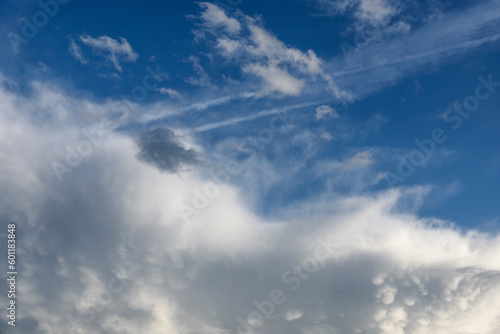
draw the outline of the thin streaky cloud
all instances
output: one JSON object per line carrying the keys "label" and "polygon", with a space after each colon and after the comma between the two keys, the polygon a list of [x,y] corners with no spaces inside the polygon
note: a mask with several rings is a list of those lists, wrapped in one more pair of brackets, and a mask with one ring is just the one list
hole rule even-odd
{"label": "thin streaky cloud", "polygon": [[289,111],[305,108],[326,103],[327,101],[317,101],[313,102],[308,102],[297,104],[276,108],[261,111],[247,116],[231,118],[223,121],[217,122],[212,123],[197,127],[192,130],[195,132],[204,132],[216,129],[221,127],[237,125],[238,123],[254,120],[260,118],[281,113],[285,113]]}
{"label": "thin streaky cloud", "polygon": [[384,67],[392,65],[404,63],[408,63],[415,60],[424,59],[428,60],[430,56],[443,56],[454,51],[474,49],[488,43],[496,41],[500,38],[500,34],[496,34],[496,35],[475,40],[469,41],[464,42],[460,44],[443,48],[436,50],[423,52],[417,54],[407,55],[401,58],[395,59],[380,63],[375,66],[357,68],[352,70],[346,71],[337,71],[330,74],[333,77],[339,77],[346,76],[352,74],[365,72]]}
{"label": "thin streaky cloud", "polygon": [[106,35],[95,38],[91,36],[87,35],[80,36],[80,41],[84,44],[90,47],[103,56],[109,60],[114,66],[117,71],[122,72],[121,62],[135,62],[139,56],[134,51],[129,43],[125,38],[121,37],[118,39],[114,39]]}

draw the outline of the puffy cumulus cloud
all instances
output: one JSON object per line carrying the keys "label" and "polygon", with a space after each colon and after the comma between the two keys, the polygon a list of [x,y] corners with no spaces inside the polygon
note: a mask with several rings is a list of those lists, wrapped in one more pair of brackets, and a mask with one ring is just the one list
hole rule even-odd
{"label": "puffy cumulus cloud", "polygon": [[[325,195],[285,210],[276,221],[258,215],[251,209],[244,189],[234,184],[218,184],[194,170],[181,176],[163,173],[137,160],[134,139],[117,133],[107,138],[59,183],[50,163],[61,154],[57,147],[74,146],[81,138],[78,126],[32,120],[29,101],[11,92],[0,89],[0,155],[2,159],[0,214],[2,221],[17,221],[18,242],[18,316],[16,327],[17,333],[214,333],[438,333],[498,333],[500,308],[500,236],[456,229],[449,222],[419,217],[404,209],[404,202],[421,198],[426,191],[420,188],[396,189],[370,195],[336,196]],[[202,212],[186,223],[179,208],[182,203]],[[361,152],[348,161],[355,165],[368,165],[372,159],[368,152]],[[50,99],[49,90],[41,84],[40,93]],[[4,306],[8,299],[3,293],[0,299]]]}
{"label": "puffy cumulus cloud", "polygon": [[[95,38],[88,35],[82,35],[79,39],[83,44],[90,47],[99,54],[103,56],[111,62],[117,71],[122,72],[122,68],[120,62],[135,62],[139,56],[134,51],[129,43],[125,38],[121,37],[117,40],[105,35]],[[70,39],[70,44],[69,51],[78,61],[82,62],[83,56],[80,48],[75,41]]]}
{"label": "puffy cumulus cloud", "polygon": [[295,96],[301,93],[307,80],[311,81],[319,77],[326,81],[330,90],[339,98],[344,100],[350,98],[350,94],[339,89],[331,77],[324,73],[322,61],[312,49],[305,52],[288,46],[263,27],[262,21],[243,14],[239,12],[234,13],[235,17],[229,18],[223,10],[214,4],[202,3],[201,7],[203,11],[200,16],[200,30],[195,34],[211,41],[219,54],[226,59],[232,61],[240,66],[243,72],[259,77],[264,83],[262,94],[278,93],[282,95],[290,95]]}

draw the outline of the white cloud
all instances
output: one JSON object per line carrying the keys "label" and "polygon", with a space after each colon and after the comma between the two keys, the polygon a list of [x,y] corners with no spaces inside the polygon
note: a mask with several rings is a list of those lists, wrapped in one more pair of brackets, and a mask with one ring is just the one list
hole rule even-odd
{"label": "white cloud", "polygon": [[[289,111],[308,107],[318,104],[315,102],[309,102],[307,103],[303,103],[281,107],[264,110],[255,113],[250,115],[232,118],[217,122],[211,123],[206,124],[201,126],[194,129],[196,131],[202,132],[211,130],[216,129],[220,127],[232,125],[256,119],[263,117],[280,113],[285,113]],[[205,103],[200,105],[205,106]]]}
{"label": "white cloud", "polygon": [[297,49],[287,47],[285,44],[260,26],[253,20],[248,17],[246,19],[250,21],[248,28],[250,32],[250,39],[252,43],[245,46],[248,52],[258,57],[264,57],[268,58],[270,63],[282,63],[289,64],[298,68],[301,72],[313,75],[321,74],[321,61],[312,50],[308,50],[307,54]]}
{"label": "white cloud", "polygon": [[167,94],[172,97],[178,97],[176,98],[182,97],[182,94],[176,90],[170,88],[164,87],[162,87],[157,89],[161,94]]}
{"label": "white cloud", "polygon": [[331,118],[339,118],[339,116],[335,110],[329,106],[327,105],[321,105],[316,108],[316,114],[315,116],[317,121],[327,117],[325,116],[329,115],[330,117]]}
{"label": "white cloud", "polygon": [[374,162],[373,155],[371,150],[367,150],[358,153],[345,164],[349,167],[356,166],[366,166],[370,165]]}
{"label": "white cloud", "polygon": [[[500,312],[500,236],[459,229],[442,220],[420,217],[404,208],[407,202],[418,201],[427,194],[424,188],[397,189],[366,195],[323,194],[286,208],[273,220],[253,211],[250,192],[236,183],[221,185],[218,191],[203,171],[193,171],[180,176],[162,173],[136,159],[136,147],[132,139],[121,134],[113,134],[113,140],[106,139],[59,183],[50,164],[55,159],[64,160],[66,146],[75,147],[85,138],[71,119],[77,108],[100,109],[106,116],[111,106],[68,96],[50,86],[38,83],[33,102],[0,88],[0,142],[0,155],[7,161],[0,176],[0,187],[4,193],[0,201],[0,211],[6,220],[17,222],[23,238],[17,249],[21,256],[19,286],[23,289],[17,300],[23,307],[23,321],[17,326],[22,333],[70,333],[68,326],[81,327],[81,332],[104,333],[201,333],[238,333],[238,318],[247,319],[252,312],[264,312],[270,315],[250,318],[256,332],[290,333],[299,328],[305,333],[434,333],[438,334],[463,333],[496,334],[500,328],[497,317]],[[343,169],[369,166],[373,159],[371,151],[364,150],[345,159]],[[210,202],[186,224],[179,209],[180,202],[194,207],[193,200],[203,207],[203,196]],[[271,173],[254,173],[248,182],[256,184],[279,176],[282,171],[268,166]],[[286,298],[283,302],[269,306],[272,291],[279,289]],[[344,177],[348,183],[360,175],[345,173]],[[67,110],[53,110],[60,100]],[[44,115],[32,120],[34,109]],[[193,139],[182,137],[185,146]],[[8,302],[3,293],[0,302]]]}
{"label": "white cloud", "polygon": [[304,81],[296,78],[291,75],[286,71],[276,66],[272,66],[266,67],[256,64],[246,66],[242,70],[247,73],[251,73],[263,78],[266,83],[267,87],[266,91],[277,92],[288,95],[299,95],[301,91],[304,86]]}
{"label": "white cloud", "polygon": [[191,77],[186,79],[186,83],[187,82],[192,85],[196,86],[207,87],[213,87],[212,80],[203,67],[201,66],[199,57],[192,55],[188,58],[188,61],[192,63],[193,68],[196,73],[198,77]]}
{"label": "white cloud", "polygon": [[138,59],[138,54],[134,52],[128,41],[124,38],[120,37],[119,40],[111,38],[105,35],[97,38],[90,36],[86,35],[84,36],[80,36],[80,41],[108,59],[120,73],[122,69],[120,62],[134,62]]}
{"label": "white cloud", "polygon": [[[428,64],[449,61],[451,57],[462,56],[467,52],[488,43],[496,42],[500,38],[499,34],[494,35],[494,24],[500,15],[500,8],[497,2],[489,2],[472,7],[463,12],[451,13],[436,21],[431,20],[405,36],[389,34],[358,48],[346,58],[341,54],[327,63],[312,54],[307,54],[287,46],[263,28],[261,21],[241,14],[235,14],[241,23],[242,29],[237,37],[214,32],[215,45],[223,57],[233,61],[248,73],[260,77],[263,81],[263,89],[254,96],[258,97],[274,92],[295,96],[308,88],[319,66],[320,75],[328,84],[330,88],[341,101],[350,101],[364,97],[398,81],[409,73],[414,73]],[[257,118],[263,114],[259,112],[254,115],[238,117],[200,127],[207,129]],[[373,123],[367,129],[355,129],[363,136],[376,131],[379,126],[388,120],[374,115]],[[347,132],[335,130],[335,138],[345,140],[351,138],[356,134],[351,131]],[[398,21],[392,26],[385,27],[386,32],[395,29],[408,31],[408,27],[404,22]],[[278,74],[275,78],[265,70],[270,69]]]}
{"label": "white cloud", "polygon": [[388,0],[360,0],[358,5],[357,14],[361,19],[366,20],[373,24],[381,22],[385,22],[399,12]]}
{"label": "white cloud", "polygon": [[[336,85],[330,77],[324,73],[322,61],[312,49],[304,52],[287,45],[265,29],[261,21],[240,13],[235,18],[231,18],[231,26],[235,26],[224,33],[215,28],[219,26],[228,26],[229,19],[220,7],[210,4],[202,4],[203,11],[201,15],[203,22],[202,27],[204,34],[198,32],[196,36],[208,36],[207,33],[215,38],[215,45],[220,55],[238,65],[246,73],[252,74],[262,79],[264,83],[262,95],[270,94],[276,92],[283,95],[291,95],[295,96],[301,93],[305,85],[305,80],[314,80],[318,77],[326,81],[330,90],[339,98],[346,99],[350,95],[338,89]],[[206,19],[207,14],[211,20]],[[233,34],[238,31],[237,35]]]}
{"label": "white cloud", "polygon": [[392,18],[400,12],[400,10],[396,4],[396,1],[388,0],[315,0],[326,10],[333,15],[345,14],[352,12],[354,16],[362,25],[367,24],[378,27],[387,25]]}
{"label": "white cloud", "polygon": [[241,30],[241,26],[239,22],[235,18],[231,18],[227,16],[225,12],[220,8],[214,4],[205,2],[200,4],[200,5],[204,10],[201,16],[204,25],[211,28],[216,28],[223,27],[228,33],[232,34],[236,34]]}
{"label": "white cloud", "polygon": [[321,138],[326,139],[324,140],[330,141],[334,138],[333,137],[330,133],[326,132],[324,132],[323,134],[322,132]]}
{"label": "white cloud", "polygon": [[71,38],[70,37],[68,50],[73,57],[82,64],[86,64],[89,62],[88,61],[83,54],[83,53],[79,45],[77,44],[76,43],[74,39]]}
{"label": "white cloud", "polygon": [[291,311],[287,311],[285,314],[285,319],[288,321],[292,321],[298,319],[300,319],[303,315],[304,313],[301,311],[297,310],[293,310]]}

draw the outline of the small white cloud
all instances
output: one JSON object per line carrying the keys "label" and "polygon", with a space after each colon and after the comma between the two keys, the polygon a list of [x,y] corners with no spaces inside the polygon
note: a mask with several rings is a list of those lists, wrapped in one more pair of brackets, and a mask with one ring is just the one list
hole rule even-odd
{"label": "small white cloud", "polygon": [[179,92],[173,89],[169,88],[162,87],[156,90],[160,92],[160,93],[164,95],[167,94],[172,97],[177,97],[177,98],[182,96],[183,95]]}
{"label": "small white cloud", "polygon": [[343,14],[351,12],[361,25],[368,24],[375,26],[385,26],[390,20],[392,18],[400,12],[399,8],[390,0],[318,0],[320,5],[333,15]]}
{"label": "small white cloud", "polygon": [[233,34],[238,33],[241,29],[240,23],[236,19],[228,17],[223,10],[214,4],[205,2],[200,4],[200,5],[204,10],[200,18],[204,21],[204,25],[213,28],[217,28],[221,27],[225,29],[228,33]]}
{"label": "small white cloud", "polygon": [[251,73],[260,77],[266,82],[268,90],[271,92],[278,92],[287,95],[299,95],[301,91],[304,86],[304,81],[296,78],[286,71],[275,66],[267,66],[269,67],[253,64],[248,66],[243,69],[245,73]]}
{"label": "small white cloud", "polygon": [[38,64],[42,71],[45,72],[51,72],[51,71],[50,67],[46,64],[42,62],[39,62]]}
{"label": "small white cloud", "polygon": [[257,56],[269,59],[272,64],[274,62],[288,64],[296,68],[303,73],[313,75],[319,74],[322,72],[321,65],[321,61],[313,51],[309,49],[307,53],[305,53],[297,49],[287,47],[284,43],[263,28],[254,23],[250,23],[248,27],[250,34],[249,38],[252,43],[246,46],[248,52]]}
{"label": "small white cloud", "polygon": [[374,277],[373,276],[372,282],[373,284],[378,286],[383,284],[384,283],[387,276],[385,273],[382,273],[378,275]]}
{"label": "small white cloud", "polygon": [[134,52],[131,46],[128,41],[124,38],[120,37],[119,40],[114,39],[107,36],[103,36],[96,38],[89,36],[80,36],[80,41],[86,45],[91,47],[100,54],[109,60],[119,72],[122,72],[122,68],[119,62],[134,62],[138,59],[138,54]]}
{"label": "small white cloud", "polygon": [[194,70],[198,76],[197,78],[195,77],[191,77],[186,79],[186,82],[194,86],[209,87],[213,86],[212,84],[212,80],[203,67],[201,66],[199,57],[192,55],[188,58],[189,62],[191,62]]}
{"label": "small white cloud", "polygon": [[285,319],[288,321],[292,321],[298,319],[302,317],[304,313],[302,312],[304,311],[294,310],[290,310],[292,311],[287,311],[285,315]]}
{"label": "small white cloud", "polygon": [[241,47],[241,43],[239,41],[226,38],[222,38],[218,40],[217,44],[217,48],[222,51],[225,56],[227,57],[231,57],[238,48]]}
{"label": "small white cloud", "polygon": [[77,44],[76,43],[74,39],[70,38],[68,50],[73,57],[82,64],[86,64],[89,62],[88,61],[83,54],[83,53],[79,45]]}
{"label": "small white cloud", "polygon": [[395,7],[391,5],[389,1],[385,0],[357,0],[358,4],[358,8],[356,14],[360,19],[365,20],[373,24],[383,24],[399,12]]}
{"label": "small white cloud", "polygon": [[326,132],[322,134],[321,137],[322,138],[328,141],[330,141],[334,138],[333,137],[330,133]]}
{"label": "small white cloud", "polygon": [[326,117],[328,115],[332,118],[339,118],[339,116],[335,110],[329,106],[327,105],[321,105],[316,108],[316,119],[317,121],[322,119]]}
{"label": "small white cloud", "polygon": [[374,161],[373,156],[371,150],[367,150],[358,153],[353,157],[347,161],[346,166],[366,166],[371,165]]}

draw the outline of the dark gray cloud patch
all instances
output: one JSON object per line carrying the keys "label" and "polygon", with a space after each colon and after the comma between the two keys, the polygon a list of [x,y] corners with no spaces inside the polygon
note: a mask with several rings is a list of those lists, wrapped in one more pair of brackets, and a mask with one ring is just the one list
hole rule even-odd
{"label": "dark gray cloud patch", "polygon": [[190,166],[198,164],[197,154],[194,150],[185,148],[174,132],[167,128],[163,127],[160,127],[142,132],[137,139],[137,143],[140,151],[137,155],[137,158],[155,167],[164,172],[175,173],[181,171],[183,166]]}

